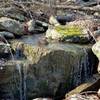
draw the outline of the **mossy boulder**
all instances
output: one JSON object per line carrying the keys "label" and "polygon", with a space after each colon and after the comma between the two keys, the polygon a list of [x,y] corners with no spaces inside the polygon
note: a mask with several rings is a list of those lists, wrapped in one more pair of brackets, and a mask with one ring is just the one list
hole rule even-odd
{"label": "mossy boulder", "polygon": [[58,25],[52,26],[50,25],[46,33],[46,38],[56,39],[65,41],[65,40],[69,42],[72,42],[77,43],[75,42],[82,43],[86,43],[90,41],[90,38],[89,31],[93,31],[93,27],[95,26],[94,22],[90,20],[76,20],[71,22],[70,22],[65,25]]}
{"label": "mossy boulder", "polygon": [[[39,46],[33,45],[33,46],[22,42],[23,44],[23,46],[24,52],[23,52],[27,59],[27,61],[23,63],[24,67],[22,67],[27,69],[26,75],[25,73],[26,81],[27,93],[27,97],[34,98],[43,96],[64,96],[64,92],[65,93],[82,83],[86,81],[89,77],[92,77],[93,71],[92,73],[93,66],[95,66],[96,59],[91,50],[91,46],[83,46],[72,44],[64,44],[58,43],[50,44],[46,46]],[[14,41],[11,43],[13,49],[16,50],[17,45],[21,42],[19,41]]]}

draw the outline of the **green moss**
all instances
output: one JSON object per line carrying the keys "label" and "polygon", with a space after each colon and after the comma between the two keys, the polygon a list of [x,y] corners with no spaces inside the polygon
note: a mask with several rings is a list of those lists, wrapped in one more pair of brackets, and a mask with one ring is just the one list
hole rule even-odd
{"label": "green moss", "polygon": [[68,26],[58,25],[60,26],[56,26],[55,29],[56,31],[64,36],[74,36],[81,35],[83,29],[79,27],[74,25],[75,26]]}

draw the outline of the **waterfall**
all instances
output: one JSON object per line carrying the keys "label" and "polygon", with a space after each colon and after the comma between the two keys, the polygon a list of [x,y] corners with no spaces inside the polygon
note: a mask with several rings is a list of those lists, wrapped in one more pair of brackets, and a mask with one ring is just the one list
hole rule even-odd
{"label": "waterfall", "polygon": [[72,71],[71,69],[70,80],[71,78],[70,82],[69,86],[70,84],[70,89],[72,89],[72,88],[77,86],[87,81],[88,81],[88,80],[92,75],[93,67],[92,69],[89,63],[89,60],[87,51],[84,47],[83,50],[84,54],[79,61],[78,63],[77,61],[77,70],[73,65]]}
{"label": "waterfall", "polygon": [[24,91],[24,95],[23,93],[24,100],[26,100],[26,95],[27,89],[26,85],[27,73],[27,66],[29,65],[24,65],[24,81],[23,79],[24,85],[24,89],[23,87]]}
{"label": "waterfall", "polygon": [[91,73],[91,69],[89,67],[88,54],[86,50],[87,49],[83,49],[85,56],[84,54],[84,58],[82,62],[83,63],[84,73],[84,80],[82,81],[87,81],[88,80],[90,76],[89,77],[89,73]]}
{"label": "waterfall", "polygon": [[0,35],[0,36],[6,43],[6,45],[9,49],[11,56],[12,61],[14,61],[14,57],[9,43],[8,42],[4,37]]}
{"label": "waterfall", "polygon": [[23,93],[22,85],[23,81],[22,83],[22,73],[21,64],[18,64],[17,62],[16,66],[19,73],[19,90],[20,96],[20,100],[23,100],[23,96],[22,98],[23,94],[22,91]]}
{"label": "waterfall", "polygon": [[83,82],[86,81],[87,77],[88,79],[88,71],[87,73],[88,67],[88,55],[86,49],[83,48],[83,51],[84,55],[79,63],[79,67],[78,71],[77,75],[78,73],[77,78],[79,79],[76,80],[76,84],[77,86]]}
{"label": "waterfall", "polygon": [[[5,42],[6,43],[5,46],[7,46],[9,49],[10,55],[11,53],[11,58],[13,63],[16,61],[16,67],[18,71],[19,77],[19,94],[20,98],[19,96],[20,100],[26,100],[26,85],[27,71],[27,66],[24,65],[18,62],[17,59],[15,61],[15,58],[10,47],[10,45],[6,39],[2,36],[1,37]],[[14,92],[14,86],[12,85],[12,81],[11,83],[11,88],[12,86],[11,92],[12,90],[11,96],[11,100],[14,100],[14,95],[13,90]],[[15,57],[19,59],[19,57],[22,57],[22,52],[19,51],[19,53],[17,50],[16,55],[18,57]],[[15,86],[17,83],[14,73],[12,73],[13,79],[13,81],[15,82]],[[1,67],[0,66],[1,70],[3,70],[3,67]]]}
{"label": "waterfall", "polygon": [[19,73],[19,90],[20,96],[20,100],[26,100],[26,95],[27,89],[26,85],[27,71],[27,65],[25,64],[17,63],[16,66]]}
{"label": "waterfall", "polygon": [[[5,36],[4,38],[1,34],[0,36],[5,42],[6,43],[5,46],[6,47],[8,48],[11,55],[11,58],[14,63],[14,58],[10,45],[6,39],[5,40]],[[11,86],[11,91],[10,96],[11,94],[11,99],[14,100],[14,96],[12,90],[13,92],[13,86]],[[0,69],[3,70],[3,67],[1,65]],[[12,76],[13,76],[13,75],[12,74]]]}

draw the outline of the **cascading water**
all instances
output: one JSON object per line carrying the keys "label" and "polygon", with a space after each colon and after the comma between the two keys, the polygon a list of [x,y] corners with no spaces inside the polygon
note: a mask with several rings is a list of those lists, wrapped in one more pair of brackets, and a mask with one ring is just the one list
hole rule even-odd
{"label": "cascading water", "polygon": [[26,85],[27,73],[27,66],[29,65],[24,65],[24,76],[23,74],[24,78],[23,77],[24,81],[23,79],[24,84],[23,87],[24,85],[23,91],[24,89],[24,93],[23,94],[24,100],[26,100],[26,95],[27,89]]}
{"label": "cascading water", "polygon": [[17,69],[19,73],[19,82],[20,80],[19,86],[20,96],[20,100],[26,100],[26,91],[27,93],[26,89],[26,85],[27,71],[27,66],[22,64],[17,63],[17,65],[16,63]]}
{"label": "cascading water", "polygon": [[17,69],[19,73],[19,86],[20,96],[20,100],[26,100],[26,85],[27,71],[27,66],[23,65],[26,63],[22,64],[21,59],[24,61],[23,56],[23,52],[22,48],[23,50],[22,44],[19,44],[17,48],[16,49],[16,54],[15,55],[16,59],[20,59],[20,61],[15,61],[17,62],[16,65]]}
{"label": "cascading water", "polygon": [[85,56],[83,61],[81,62],[83,62],[84,70],[84,77],[83,81],[87,81],[90,77],[92,74],[92,68],[89,67],[89,65],[88,54],[86,50],[87,49],[83,49]]}
{"label": "cascading water", "polygon": [[12,51],[10,47],[10,45],[6,39],[2,36],[0,34],[0,36],[6,43],[7,47],[9,47],[9,49],[11,56],[12,61],[14,61],[14,57]]}
{"label": "cascading water", "polygon": [[[24,66],[19,63],[18,62],[16,58],[15,58],[17,55],[18,58],[22,56],[23,55],[18,54],[21,52],[17,52],[16,51],[16,56],[13,55],[12,51],[10,47],[10,45],[6,39],[2,36],[1,37],[5,42],[5,47],[6,45],[9,49],[11,55],[11,59],[14,64],[16,61],[16,67],[18,71],[19,77],[19,92],[20,98],[19,96],[20,100],[26,100],[26,84],[27,70],[25,65],[25,68],[23,68]],[[12,90],[10,91],[12,91],[10,99],[12,100],[16,100],[14,98],[14,93],[13,95],[14,88],[11,82],[12,88]],[[12,75],[13,77],[13,81],[15,84],[17,86],[16,82],[17,84],[14,73]],[[2,69],[4,68],[0,67],[1,70],[4,70]]]}
{"label": "cascading water", "polygon": [[[14,57],[12,51],[10,47],[10,45],[6,39],[2,36],[0,34],[0,36],[5,42],[5,47],[9,49],[9,53],[10,51],[12,61],[14,62]],[[11,94],[11,99],[14,100],[14,97],[13,92]],[[3,70],[3,67],[1,65],[0,69]],[[12,91],[13,91],[13,86],[12,87]]]}
{"label": "cascading water", "polygon": [[16,66],[19,73],[19,82],[20,80],[19,84],[19,88],[20,96],[20,100],[23,100],[22,96],[23,96],[22,90],[23,92],[22,85],[22,73],[20,64],[17,63]]}
{"label": "cascading water", "polygon": [[73,67],[72,71],[71,72],[70,78],[71,80],[69,86],[70,84],[70,89],[72,89],[72,87],[75,87],[81,84],[82,83],[84,83],[86,81],[92,76],[93,68],[92,69],[89,63],[88,55],[87,50],[83,48],[84,55],[82,57],[78,63],[77,61],[77,65],[78,69],[77,70]]}

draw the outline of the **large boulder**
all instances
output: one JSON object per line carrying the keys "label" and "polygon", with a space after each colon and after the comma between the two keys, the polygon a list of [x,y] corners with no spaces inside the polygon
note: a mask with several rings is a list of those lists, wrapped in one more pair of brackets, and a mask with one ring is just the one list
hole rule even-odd
{"label": "large boulder", "polygon": [[[65,93],[82,83],[92,76],[93,66],[95,66],[95,61],[96,61],[95,57],[91,51],[91,49],[89,47],[76,45],[53,43],[55,44],[50,44],[47,46],[41,46],[43,47],[29,45],[24,43],[23,46],[24,51],[23,52],[27,59],[27,61],[24,61],[21,68],[25,68],[24,72],[23,72],[26,78],[24,81],[26,85],[24,87],[26,86],[27,92],[26,93],[27,97],[36,98],[36,97],[53,96],[58,96],[58,99],[62,94],[64,97],[64,93]],[[16,50],[17,45],[21,42],[15,41],[12,42],[12,47]],[[58,100],[57,97],[56,99]]]}
{"label": "large boulder", "polygon": [[19,36],[23,35],[24,30],[23,27],[20,22],[17,21],[10,18],[5,17],[1,17],[0,20],[0,27],[1,25],[0,29],[1,31],[3,26],[3,30],[6,30],[15,34],[15,35],[19,35]]}
{"label": "large boulder", "polygon": [[60,40],[58,39],[65,40],[71,42],[75,42],[84,43],[89,42],[90,36],[89,34],[92,30],[93,32],[93,27],[95,27],[95,23],[93,21],[89,20],[75,20],[75,21],[67,23],[66,25],[59,25],[57,24],[53,26],[49,26],[49,27],[46,33],[46,38],[56,39]]}

